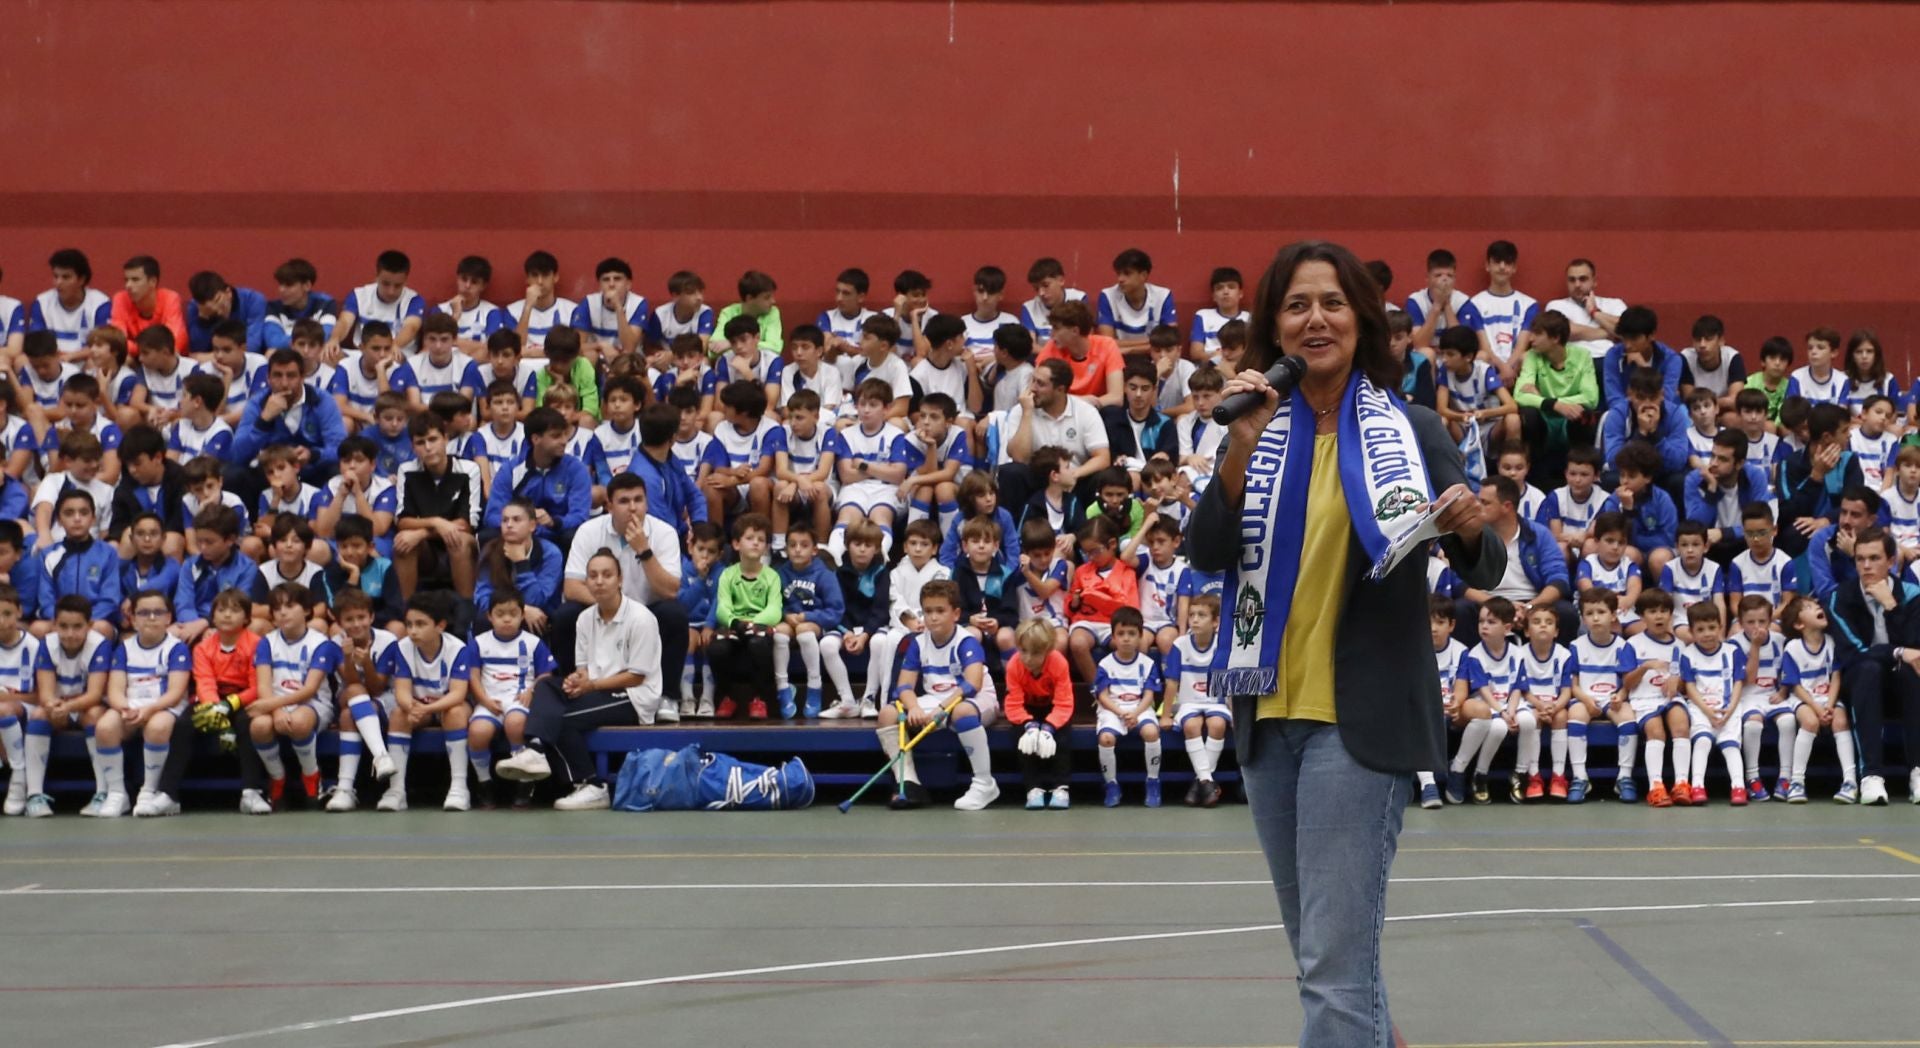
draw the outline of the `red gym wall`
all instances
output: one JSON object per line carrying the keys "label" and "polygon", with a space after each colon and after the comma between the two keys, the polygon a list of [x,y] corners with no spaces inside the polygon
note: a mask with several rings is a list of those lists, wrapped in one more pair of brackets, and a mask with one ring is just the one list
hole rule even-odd
{"label": "red gym wall", "polygon": [[1032,257],[1057,254],[1080,287],[1105,285],[1117,250],[1144,247],[1185,311],[1204,302],[1209,267],[1234,263],[1252,276],[1280,243],[1305,235],[1330,236],[1394,265],[1396,298],[1418,287],[1425,251],[1447,245],[1463,258],[1462,287],[1478,289],[1480,251],[1496,236],[1521,245],[1521,287],[1544,300],[1559,295],[1561,264],[1577,254],[1598,260],[1601,291],[1658,308],[1666,340],[1683,343],[1695,314],[1718,311],[1741,348],[1820,324],[1877,326],[1909,375],[1920,324],[1912,290],[1920,243],[1920,82],[1911,60],[1920,11],[1883,4],[1426,4],[782,2],[704,3],[383,0],[0,1],[0,288],[21,298],[45,286],[44,256],[60,245],[86,248],[109,290],[125,255],[155,253],[172,285],[203,266],[269,292],[271,267],[294,253],[313,259],[331,293],[368,280],[379,249],[408,250],[421,289],[445,295],[457,256],[482,252],[496,263],[495,300],[519,298],[518,262],[536,246],[558,254],[569,293],[586,290],[598,257],[621,254],[656,301],[673,268],[700,270],[718,303],[748,265],[774,273],[790,324],[820,309],[841,266],[861,265],[874,276],[877,307],[904,266],[930,273],[938,306],[962,307],[973,268],[992,261],[1010,272],[1017,301]]}

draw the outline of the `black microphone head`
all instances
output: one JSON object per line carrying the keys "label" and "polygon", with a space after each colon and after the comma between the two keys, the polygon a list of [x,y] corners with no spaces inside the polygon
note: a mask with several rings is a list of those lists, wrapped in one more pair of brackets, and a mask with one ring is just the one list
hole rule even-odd
{"label": "black microphone head", "polygon": [[1297,383],[1304,375],[1306,371],[1306,363],[1303,358],[1295,355],[1284,355],[1275,364],[1276,369],[1285,371],[1288,383]]}

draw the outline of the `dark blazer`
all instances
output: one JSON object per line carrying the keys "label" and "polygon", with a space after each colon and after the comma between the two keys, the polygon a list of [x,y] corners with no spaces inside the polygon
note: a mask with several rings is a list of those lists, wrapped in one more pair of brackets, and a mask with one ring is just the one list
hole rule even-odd
{"label": "dark blazer", "polygon": [[[1416,549],[1385,579],[1375,584],[1363,581],[1369,561],[1357,540],[1352,542],[1344,570],[1345,596],[1333,667],[1338,725],[1345,746],[1358,763],[1378,771],[1402,774],[1444,767],[1446,737],[1428,619],[1427,553]],[[1223,484],[1209,485],[1188,523],[1188,543],[1191,567],[1202,572],[1236,570],[1240,555],[1239,507],[1227,505]],[[1408,406],[1435,494],[1467,480],[1461,455],[1436,413],[1418,406]],[[1489,590],[1501,580],[1506,566],[1505,548],[1490,528],[1484,528],[1477,547],[1468,547],[1454,534],[1440,539],[1453,569],[1470,586]],[[1237,751],[1243,763],[1252,757],[1257,697],[1232,696]]]}

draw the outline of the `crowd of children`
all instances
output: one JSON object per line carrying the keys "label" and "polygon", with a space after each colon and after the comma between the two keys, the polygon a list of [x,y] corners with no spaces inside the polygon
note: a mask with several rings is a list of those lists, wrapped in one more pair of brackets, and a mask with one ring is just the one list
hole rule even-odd
{"label": "crowd of children", "polygon": [[[642,725],[711,719],[867,720],[898,773],[895,808],[927,804],[907,739],[930,726],[956,735],[972,773],[961,810],[998,799],[987,732],[1002,717],[1016,730],[1026,807],[1065,808],[1075,713],[1092,712],[1106,806],[1121,804],[1118,742],[1139,735],[1149,807],[1161,804],[1162,730],[1177,734],[1193,773],[1186,804],[1215,805],[1232,710],[1209,694],[1224,580],[1188,568],[1183,528],[1225,436],[1210,414],[1247,347],[1242,278],[1230,267],[1210,273],[1211,304],[1183,319],[1144,251],[1121,252],[1111,287],[1083,294],[1053,258],[1029,267],[1032,297],[1006,310],[1007,274],[989,265],[974,274],[970,312],[939,312],[924,274],[901,272],[885,309],[870,309],[868,274],[847,268],[815,323],[786,324],[767,273],[744,273],[735,303],[715,311],[698,274],[674,273],[657,307],[636,288],[627,262],[604,259],[584,300],[561,297],[558,259],[537,250],[524,261],[525,297],[496,307],[487,259],[463,258],[445,302],[415,292],[406,255],[382,252],[371,281],[334,300],[305,260],[286,261],[264,295],[201,271],[173,310],[154,258],[130,258],[115,297],[92,290],[90,260],[71,248],[49,258],[55,287],[25,303],[0,296],[5,465],[0,484],[0,737],[10,769],[7,814],[51,815],[45,784],[54,731],[84,732],[97,788],[83,815],[172,815],[197,735],[215,735],[240,758],[243,813],[281,806],[295,767],[307,802],[350,812],[371,782],[381,811],[405,810],[414,734],[438,728],[452,773],[445,809],[492,805],[496,750],[519,762],[536,687],[575,670],[574,620],[597,601],[584,565],[610,555],[629,598],[677,608]],[[1518,252],[1503,241],[1488,249],[1488,291],[1459,292],[1451,253],[1429,256],[1425,285],[1388,316],[1405,395],[1447,421],[1496,519],[1514,522],[1509,575],[1494,592],[1466,591],[1437,558],[1430,573],[1442,706],[1459,733],[1450,766],[1421,776],[1422,804],[1489,800],[1487,773],[1509,734],[1516,739],[1512,799],[1589,798],[1588,738],[1602,724],[1618,738],[1617,792],[1656,805],[1705,803],[1705,775],[1718,749],[1738,802],[1805,799],[1809,752],[1821,732],[1836,739],[1846,800],[1885,800],[1878,745],[1857,749],[1848,661],[1895,651],[1920,582],[1920,535],[1920,428],[1872,333],[1811,332],[1802,369],[1785,340],[1768,340],[1751,378],[1714,317],[1700,318],[1683,353],[1659,343],[1653,311],[1594,295],[1591,262],[1568,266],[1568,297],[1544,307],[1513,288]],[[1892,593],[1863,638],[1833,601]],[[1759,748],[1768,725],[1780,738],[1772,789],[1761,782]],[[323,780],[317,737],[340,731],[336,775]],[[143,758],[132,795],[123,750],[138,734]],[[1889,664],[1885,691],[1913,674]]]}

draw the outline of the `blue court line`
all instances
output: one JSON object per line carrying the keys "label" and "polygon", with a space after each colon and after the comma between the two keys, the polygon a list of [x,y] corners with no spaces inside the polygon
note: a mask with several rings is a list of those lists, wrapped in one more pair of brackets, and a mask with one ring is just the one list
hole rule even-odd
{"label": "blue court line", "polygon": [[1680,996],[1639,962],[1618,943],[1587,918],[1577,918],[1575,924],[1581,930],[1660,1002],[1712,1048],[1736,1048],[1735,1043],[1683,1000]]}

